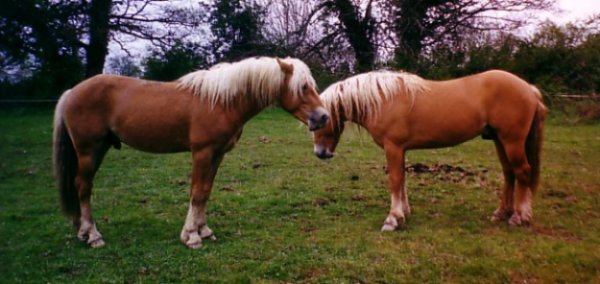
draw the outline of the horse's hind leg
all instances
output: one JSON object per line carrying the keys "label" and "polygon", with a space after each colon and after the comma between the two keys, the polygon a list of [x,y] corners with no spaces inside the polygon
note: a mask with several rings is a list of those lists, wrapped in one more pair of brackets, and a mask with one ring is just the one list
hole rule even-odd
{"label": "horse's hind leg", "polygon": [[501,142],[497,139],[494,140],[496,146],[497,154],[502,166],[503,173],[504,179],[504,183],[502,191],[500,198],[500,203],[499,207],[495,210],[491,218],[491,222],[495,222],[507,220],[512,215],[513,211],[513,198],[515,183],[515,176],[509,161],[505,150]]}
{"label": "horse's hind leg", "polygon": [[527,225],[530,223],[533,216],[532,207],[532,195],[530,174],[531,169],[526,156],[524,139],[515,141],[512,143],[504,143],[505,150],[516,181],[516,185],[513,196],[513,207],[514,211],[508,222],[510,225],[517,226],[522,224]]}
{"label": "horse's hind leg", "polygon": [[78,163],[78,170],[75,182],[78,192],[81,213],[79,219],[75,222],[78,227],[78,238],[87,242],[92,247],[99,247],[105,245],[101,235],[97,229],[92,217],[91,208],[91,199],[94,176],[106,152],[109,148],[110,144],[103,142],[90,150],[84,149],[77,149]]}

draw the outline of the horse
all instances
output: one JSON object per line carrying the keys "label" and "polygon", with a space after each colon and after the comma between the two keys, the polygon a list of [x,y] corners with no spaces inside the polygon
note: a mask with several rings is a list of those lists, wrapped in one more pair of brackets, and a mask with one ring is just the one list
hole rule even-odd
{"label": "horse", "polygon": [[539,183],[541,150],[543,141],[543,127],[546,111],[540,91],[534,86],[506,71],[493,70],[452,80],[440,81],[426,80],[414,74],[381,70],[357,75],[333,84],[321,93],[321,99],[332,116],[327,126],[313,133],[314,152],[320,159],[327,159],[333,156],[346,122],[353,122],[370,134],[377,145],[384,149],[387,163],[389,190],[391,198],[390,210],[381,229],[386,232],[401,228],[411,213],[405,186],[405,152],[409,150],[448,147],[462,143],[481,135],[485,139],[493,140],[503,171],[504,183],[499,205],[490,218],[492,222],[505,221],[514,226],[529,225],[532,220],[532,198]]}
{"label": "horse", "polygon": [[232,63],[218,64],[209,69],[192,72],[172,82],[151,81],[112,75],[98,75],[85,80],[66,92],[60,97],[55,110],[53,140],[53,164],[63,210],[73,221],[78,237],[92,247],[101,247],[105,243],[92,217],[91,202],[93,179],[107,151],[112,147],[119,149],[123,143],[142,151],[154,153],[170,153],[191,151],[193,159],[189,208],[180,237],[185,246],[193,249],[201,247],[203,239],[214,238],[213,231],[208,227],[206,217],[206,206],[217,170],[225,154],[232,149],[240,137],[245,123],[267,106],[278,104],[297,119],[306,124],[313,131],[324,126],[329,117],[320,100],[315,81],[307,65],[297,58],[284,58],[256,57]]}

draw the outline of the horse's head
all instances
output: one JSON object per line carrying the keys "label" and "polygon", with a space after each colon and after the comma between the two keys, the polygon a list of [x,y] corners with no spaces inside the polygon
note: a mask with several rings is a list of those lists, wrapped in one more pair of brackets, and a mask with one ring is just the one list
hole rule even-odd
{"label": "horse's head", "polygon": [[344,121],[337,119],[332,119],[326,126],[318,130],[313,133],[314,148],[314,152],[317,157],[321,159],[328,159],[334,157],[334,152],[339,141],[342,133],[344,129]]}
{"label": "horse's head", "polygon": [[299,120],[308,125],[310,132],[319,129],[325,126],[329,118],[329,113],[323,106],[316,88],[316,84],[310,73],[309,69],[301,60],[290,58],[284,59],[276,59],[285,75],[284,85],[282,90],[282,94],[279,102],[282,108],[290,113]]}

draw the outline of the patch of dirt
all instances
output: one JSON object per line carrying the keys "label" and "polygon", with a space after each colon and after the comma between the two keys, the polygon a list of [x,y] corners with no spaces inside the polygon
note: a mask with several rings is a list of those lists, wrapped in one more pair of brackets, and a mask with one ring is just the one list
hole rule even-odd
{"label": "patch of dirt", "polygon": [[308,224],[304,223],[306,224],[301,225],[301,230],[304,232],[308,233],[316,231],[318,228],[319,227],[313,224]]}
{"label": "patch of dirt", "polygon": [[332,192],[336,190],[336,188],[334,187],[326,187],[324,190],[327,192]]}
{"label": "patch of dirt", "polygon": [[432,165],[428,165],[420,163],[413,164],[410,164],[404,168],[409,175],[427,174],[431,174],[441,181],[449,181],[457,183],[465,183],[467,182],[476,183],[481,187],[487,186],[488,181],[487,174],[489,170],[485,168],[478,169],[476,170],[466,169],[459,166],[454,166],[447,164],[440,164],[436,163]]}
{"label": "patch of dirt", "polygon": [[570,232],[560,229],[552,228],[548,228],[540,226],[532,226],[530,230],[531,230],[531,232],[537,235],[540,235],[563,240],[573,242],[581,241],[581,237],[578,236]]}
{"label": "patch of dirt", "polygon": [[351,197],[352,202],[353,201],[362,201],[366,200],[366,197],[360,194],[356,194]]}
{"label": "patch of dirt", "polygon": [[181,186],[185,185],[187,184],[187,180],[180,179],[175,181],[176,185]]}
{"label": "patch of dirt", "polygon": [[578,202],[578,198],[577,197],[573,195],[568,195],[570,196],[565,197],[565,201],[569,202],[570,203],[576,203]]}
{"label": "patch of dirt", "polygon": [[[494,236],[496,235],[500,232],[500,228],[496,226],[492,226],[494,227],[490,227],[482,229],[482,234],[486,236]],[[485,219],[487,220],[490,218],[486,215]]]}
{"label": "patch of dirt", "polygon": [[270,143],[270,139],[268,137],[264,136],[260,136],[258,139],[260,143],[265,144],[266,144]]}
{"label": "patch of dirt", "polygon": [[315,206],[322,207],[328,205],[332,203],[336,203],[337,201],[336,199],[332,198],[323,198],[319,197],[313,201],[313,203]]}
{"label": "patch of dirt", "polygon": [[[281,282],[286,284],[299,283],[308,283],[319,282],[317,281],[320,275],[321,275],[328,270],[324,270],[321,268],[316,268],[312,267],[314,268],[308,268],[307,270],[303,271],[301,275],[300,275],[292,282]],[[297,281],[300,280],[302,281]]]}
{"label": "patch of dirt", "polygon": [[552,189],[544,192],[544,195],[549,197],[564,198],[568,196],[568,194],[564,192],[558,190],[554,190]]}
{"label": "patch of dirt", "polygon": [[474,175],[475,173],[467,171],[459,166],[455,167],[451,165],[445,164],[434,164],[430,166],[420,163],[412,164],[405,167],[405,171],[411,173],[451,173],[455,172],[464,173],[468,175]]}
{"label": "patch of dirt", "polygon": [[221,191],[230,192],[235,192],[236,190],[236,189],[230,186],[225,186],[221,188]]}
{"label": "patch of dirt", "polygon": [[521,272],[515,271],[517,272],[512,272],[509,277],[510,278],[510,282],[516,284],[523,284],[540,283],[538,279],[536,277],[527,275]]}

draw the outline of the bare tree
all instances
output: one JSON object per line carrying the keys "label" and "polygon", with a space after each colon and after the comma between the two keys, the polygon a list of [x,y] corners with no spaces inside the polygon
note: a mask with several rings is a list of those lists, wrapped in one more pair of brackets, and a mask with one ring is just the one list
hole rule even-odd
{"label": "bare tree", "polygon": [[328,12],[329,3],[321,0],[308,0],[304,1],[286,0],[258,0],[260,4],[267,8],[263,32],[266,40],[274,46],[276,54],[295,56],[322,66],[326,69],[340,71],[347,68],[355,60],[352,48],[344,35],[344,31],[339,28],[339,20]]}
{"label": "bare tree", "polygon": [[[398,64],[410,70],[419,57],[431,47],[441,44],[459,46],[463,38],[469,34],[485,32],[511,30],[529,23],[530,17],[525,17],[523,12],[550,9],[556,0],[325,0],[292,1],[288,0],[266,0],[272,11],[269,17],[271,38],[275,38],[279,45],[285,46],[296,54],[299,50],[301,55],[320,56],[330,59],[341,53],[346,57],[335,62],[339,65],[345,62],[353,65],[355,70],[368,70],[376,66],[378,61],[387,61],[394,53]],[[353,55],[347,59],[349,50]]]}
{"label": "bare tree", "polygon": [[555,4],[555,0],[390,0],[390,4],[396,9],[396,16],[393,23],[398,41],[396,52],[396,60],[406,68],[413,68],[416,60],[426,46],[432,46],[438,44],[451,44],[459,45],[462,38],[471,33],[480,33],[484,32],[513,30],[529,23],[530,17],[525,17],[523,13],[529,11],[551,9]]}

